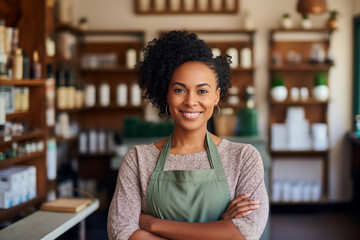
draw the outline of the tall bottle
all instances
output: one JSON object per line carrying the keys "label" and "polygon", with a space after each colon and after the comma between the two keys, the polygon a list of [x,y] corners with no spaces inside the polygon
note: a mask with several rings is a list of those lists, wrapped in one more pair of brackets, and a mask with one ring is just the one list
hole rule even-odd
{"label": "tall bottle", "polygon": [[141,104],[141,90],[138,84],[137,83],[133,83],[131,87],[131,105],[136,106],[140,106]]}
{"label": "tall bottle", "polygon": [[117,104],[120,106],[126,106],[128,101],[128,92],[127,85],[124,83],[119,83],[117,87]]}
{"label": "tall bottle", "polygon": [[6,31],[5,22],[2,18],[0,21],[0,79],[4,79],[8,77],[7,72],[7,64],[8,58],[6,53],[5,44],[5,33]]}
{"label": "tall bottle", "polygon": [[22,50],[19,48],[17,48],[13,57],[13,78],[16,80],[22,80],[23,78],[23,61]]}
{"label": "tall bottle", "polygon": [[58,72],[57,87],[56,93],[57,101],[57,108],[62,109],[66,109],[67,107],[67,102],[66,95],[67,90],[65,84],[65,72],[61,70],[61,71]]}
{"label": "tall bottle", "polygon": [[31,75],[30,59],[26,54],[25,50],[22,50],[23,62],[23,79],[30,79]]}
{"label": "tall bottle", "polygon": [[52,70],[52,65],[49,64],[47,67],[47,71],[46,88],[46,120],[47,126],[54,126],[55,124],[55,79]]}
{"label": "tall bottle", "polygon": [[6,97],[5,94],[0,92],[0,135],[2,135],[2,133],[5,129],[6,115],[6,108],[5,110],[6,104],[6,99],[5,101]]}
{"label": "tall bottle", "polygon": [[68,108],[70,109],[74,109],[76,105],[76,87],[75,89],[76,81],[76,75],[75,71],[71,71],[70,73],[69,71],[69,84],[67,88],[68,94]]}
{"label": "tall bottle", "polygon": [[37,79],[41,78],[41,74],[42,68],[41,63],[39,61],[39,56],[38,51],[34,51],[33,56],[32,73],[32,78]]}
{"label": "tall bottle", "polygon": [[99,90],[99,100],[100,106],[105,107],[109,105],[110,103],[110,88],[108,83],[104,82],[100,85]]}

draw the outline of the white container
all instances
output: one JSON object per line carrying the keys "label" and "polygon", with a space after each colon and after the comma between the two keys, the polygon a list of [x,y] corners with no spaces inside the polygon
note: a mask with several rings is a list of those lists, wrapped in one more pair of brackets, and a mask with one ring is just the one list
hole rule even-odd
{"label": "white container", "polygon": [[291,17],[282,17],[282,19],[281,24],[284,29],[292,29],[293,27],[293,19],[292,21]]}
{"label": "white container", "polygon": [[104,131],[99,131],[98,136],[99,146],[98,151],[101,152],[105,152],[106,150],[106,132]]}
{"label": "white container", "polygon": [[276,202],[281,201],[282,197],[282,192],[283,186],[281,181],[274,181],[272,185],[272,201]]}
{"label": "white container", "polygon": [[197,6],[199,11],[207,11],[209,8],[209,1],[207,0],[197,0]]}
{"label": "white container", "polygon": [[109,106],[110,102],[110,89],[109,85],[105,82],[101,84],[99,90],[99,100],[100,106],[104,107]]}
{"label": "white container", "polygon": [[312,27],[312,23],[310,19],[302,19],[301,22],[301,27],[304,29],[311,29]]}
{"label": "white container", "polygon": [[235,105],[240,103],[240,100],[238,96],[234,95],[230,96],[228,98],[228,103],[231,104]]}
{"label": "white container", "polygon": [[166,7],[166,0],[154,0],[154,7],[155,11],[156,11],[160,12],[165,11]]}
{"label": "white container", "polygon": [[287,202],[289,202],[291,199],[292,189],[292,185],[290,181],[284,181],[283,183],[282,200],[282,201]]}
{"label": "white container", "polygon": [[319,201],[321,198],[321,184],[319,182],[315,182],[312,184],[311,195],[311,200],[314,201]]}
{"label": "white container", "polygon": [[231,61],[232,63],[230,65],[231,68],[237,68],[239,65],[239,54],[238,50],[234,47],[230,47],[229,49],[228,47],[226,54],[230,56],[231,56]]}
{"label": "white container", "polygon": [[311,125],[312,141],[312,147],[313,149],[318,151],[327,150],[328,148],[328,137],[327,130],[328,132],[327,125],[324,123],[315,123]]}
{"label": "white container", "polygon": [[329,97],[329,90],[328,86],[324,85],[318,85],[320,86],[315,86],[312,91],[312,93],[315,99],[319,101],[327,101]]}
{"label": "white container", "polygon": [[60,113],[58,117],[59,127],[59,134],[61,137],[68,138],[70,136],[69,121],[69,117],[68,113],[63,112],[61,113]]}
{"label": "white container", "polygon": [[300,182],[296,182],[296,183],[292,185],[291,201],[294,202],[300,202],[302,200],[303,184]]}
{"label": "white container", "polygon": [[136,106],[140,106],[141,104],[141,90],[138,84],[137,83],[133,83],[131,87],[131,105]]}
{"label": "white container", "polygon": [[211,0],[211,10],[214,11],[221,11],[222,9],[222,0]]}
{"label": "white container", "polygon": [[311,197],[312,187],[311,183],[305,183],[303,187],[302,197],[302,201],[303,201],[307,202],[311,200]]}
{"label": "white container", "polygon": [[88,107],[94,107],[96,102],[96,93],[95,86],[92,84],[88,84],[85,89],[85,106]]}
{"label": "white container", "polygon": [[0,208],[7,209],[13,206],[12,196],[12,192],[10,191],[0,190]]}
{"label": "white container", "polygon": [[241,52],[240,54],[241,58],[240,63],[242,68],[250,68],[252,65],[252,52],[250,48],[246,47],[242,49],[241,48]]}
{"label": "white container", "polygon": [[216,58],[217,56],[221,56],[221,50],[219,48],[215,48],[215,47],[210,50],[212,50],[213,58]]}
{"label": "white container", "polygon": [[300,97],[300,92],[298,88],[294,87],[292,88],[291,88],[290,92],[290,96],[292,101],[298,101]]}
{"label": "white container", "polygon": [[270,94],[271,92],[271,96],[273,100],[280,102],[285,101],[288,95],[288,92],[286,87],[284,86],[277,86],[272,88]]}
{"label": "white container", "polygon": [[56,141],[53,139],[49,139],[47,143],[47,177],[49,180],[53,180],[56,179],[57,175],[57,158]]}
{"label": "white container", "polygon": [[152,0],[138,0],[138,7],[139,11],[144,12],[148,12],[150,9],[150,1]]}
{"label": "white container", "polygon": [[96,131],[94,130],[90,130],[89,133],[89,152],[92,153],[96,153],[98,150],[98,135]]}
{"label": "white container", "polygon": [[308,88],[304,87],[303,86],[300,90],[300,97],[302,101],[307,101],[309,98],[309,92]]}
{"label": "white container", "polygon": [[85,132],[81,132],[79,138],[79,152],[82,153],[86,153],[88,150],[88,134]]}
{"label": "white container", "polygon": [[117,87],[117,104],[120,106],[126,106],[128,103],[128,92],[127,85],[124,83],[120,83]]}
{"label": "white container", "polygon": [[126,51],[126,67],[130,69],[133,69],[137,62],[137,53],[135,49],[131,48]]}
{"label": "white container", "polygon": [[183,7],[184,5],[184,10],[190,12],[194,11],[195,5],[194,6],[195,0],[183,0],[183,5],[184,3]]}
{"label": "white container", "polygon": [[171,11],[175,12],[180,11],[181,7],[181,0],[170,0],[169,4],[170,8]]}

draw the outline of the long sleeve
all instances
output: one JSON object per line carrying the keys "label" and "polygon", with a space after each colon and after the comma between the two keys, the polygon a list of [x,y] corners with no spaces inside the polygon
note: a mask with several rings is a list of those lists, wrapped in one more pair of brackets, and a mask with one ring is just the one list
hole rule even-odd
{"label": "long sleeve", "polygon": [[141,188],[136,151],[132,148],[125,156],[118,173],[116,189],[109,209],[107,227],[109,239],[123,240],[127,240],[135,231],[139,229],[139,218],[141,211]]}
{"label": "long sleeve", "polygon": [[250,193],[251,195],[250,199],[257,200],[260,202],[259,209],[252,211],[250,215],[239,219],[232,219],[233,222],[238,228],[246,240],[258,240],[263,232],[267,222],[269,211],[269,206],[268,197],[265,185],[264,178],[264,172],[262,160],[260,155],[256,149],[250,145],[248,145],[244,155],[242,157],[241,164],[240,173],[236,188],[235,197],[239,196],[246,193]]}

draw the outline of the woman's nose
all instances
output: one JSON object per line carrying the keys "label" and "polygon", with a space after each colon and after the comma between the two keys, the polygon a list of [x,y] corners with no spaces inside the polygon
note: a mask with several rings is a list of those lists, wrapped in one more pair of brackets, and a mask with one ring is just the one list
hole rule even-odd
{"label": "woman's nose", "polygon": [[198,101],[197,98],[196,94],[192,92],[189,92],[186,96],[184,103],[187,105],[192,106],[192,105],[196,105]]}

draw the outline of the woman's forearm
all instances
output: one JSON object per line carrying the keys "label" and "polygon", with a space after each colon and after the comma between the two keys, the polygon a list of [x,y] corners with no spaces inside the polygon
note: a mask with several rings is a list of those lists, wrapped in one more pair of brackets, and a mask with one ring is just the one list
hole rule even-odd
{"label": "woman's forearm", "polygon": [[166,238],[161,237],[148,232],[140,229],[133,233],[129,239],[130,240],[145,240],[143,239],[150,240],[166,240]]}
{"label": "woman's forearm", "polygon": [[205,239],[210,240],[245,240],[238,228],[233,224],[231,220],[226,220],[213,222],[201,223],[195,223],[181,222],[154,218],[151,222],[146,230],[154,234],[164,237],[168,239],[177,240],[186,240],[190,239],[195,240],[201,240]]}

